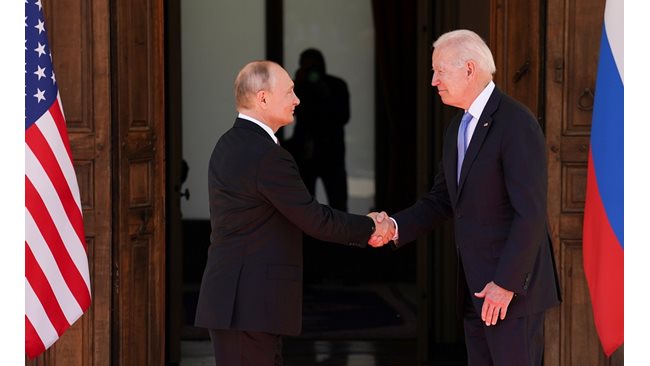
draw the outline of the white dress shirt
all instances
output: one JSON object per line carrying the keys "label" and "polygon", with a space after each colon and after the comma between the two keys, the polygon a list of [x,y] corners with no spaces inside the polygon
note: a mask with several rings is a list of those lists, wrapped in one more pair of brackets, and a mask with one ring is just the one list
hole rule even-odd
{"label": "white dress shirt", "polygon": [[278,140],[276,136],[274,134],[272,129],[268,126],[262,122],[254,118],[249,116],[242,113],[238,113],[238,118],[245,119],[250,121],[256,124],[265,130],[272,138],[275,143],[278,144]]}

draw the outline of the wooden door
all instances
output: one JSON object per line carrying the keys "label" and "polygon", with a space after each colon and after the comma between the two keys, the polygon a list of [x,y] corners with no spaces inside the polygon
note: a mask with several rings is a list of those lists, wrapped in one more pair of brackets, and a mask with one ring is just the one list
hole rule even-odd
{"label": "wooden door", "polygon": [[163,0],[118,0],[113,2],[114,7],[111,20],[113,33],[113,67],[112,71],[114,116],[113,125],[116,144],[114,155],[114,233],[113,322],[113,365],[163,365],[165,356],[165,227],[164,98]]}
{"label": "wooden door", "polygon": [[72,154],[80,192],[89,263],[92,303],[88,311],[44,354],[30,361],[26,361],[26,365],[52,365],[67,366],[90,365],[111,365],[110,323],[111,311],[112,216],[113,208],[111,185],[112,170],[111,166],[112,144],[110,93],[110,32],[108,20],[109,0],[96,0],[91,2],[80,0],[59,0],[55,1],[42,1],[55,71],[70,140]]}
{"label": "wooden door", "polygon": [[26,365],[59,365],[63,366],[94,365],[162,365],[165,359],[165,209],[163,23],[163,0],[131,1],[127,0],[109,1],[58,0],[43,2],[53,61],[67,123],[75,169],[79,183],[90,269],[92,303],[90,309],[43,355],[31,361],[26,360]]}
{"label": "wooden door", "polygon": [[622,346],[609,360],[605,357],[595,330],[590,299],[583,268],[582,245],[582,227],[586,185],[586,173],[595,82],[605,0],[547,0],[545,81],[546,89],[546,133],[549,163],[549,215],[555,253],[562,283],[563,295],[562,305],[547,315],[545,365],[623,365],[623,351]]}
{"label": "wooden door", "polygon": [[543,41],[541,23],[543,16],[541,9],[542,5],[541,1],[517,0],[506,1],[494,0],[491,3],[491,11],[489,44],[494,56],[497,72],[495,76],[495,84],[505,92],[528,107],[544,128],[543,110],[541,101],[543,93],[542,77],[543,55],[542,43]]}

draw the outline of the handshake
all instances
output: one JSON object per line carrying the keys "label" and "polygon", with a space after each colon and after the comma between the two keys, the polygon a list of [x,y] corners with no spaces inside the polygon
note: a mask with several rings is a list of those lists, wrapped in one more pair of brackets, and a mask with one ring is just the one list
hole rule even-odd
{"label": "handshake", "polygon": [[396,227],[394,222],[389,217],[386,212],[382,211],[381,213],[376,212],[372,212],[367,215],[372,218],[375,224],[375,230],[367,243],[373,247],[380,247],[384,245],[393,240],[396,233]]}

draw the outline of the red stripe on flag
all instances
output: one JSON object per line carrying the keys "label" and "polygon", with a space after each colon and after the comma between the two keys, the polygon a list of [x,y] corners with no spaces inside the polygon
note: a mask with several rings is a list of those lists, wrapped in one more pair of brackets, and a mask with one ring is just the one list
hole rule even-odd
{"label": "red stripe on flag", "polygon": [[27,279],[44,309],[50,321],[56,330],[60,337],[66,329],[70,326],[47,279],[39,264],[33,254],[29,245],[25,242],[25,274]]}
{"label": "red stripe on flag", "polygon": [[590,150],[587,175],[586,201],[584,215],[583,240],[583,256],[585,273],[589,287],[594,315],[595,324],[605,353],[610,356],[624,341],[624,252],[610,224],[600,196]]}
{"label": "red stripe on flag", "polygon": [[70,147],[66,124],[59,102],[57,98],[52,105],[49,110],[50,113],[55,123],[68,154],[68,160],[72,161],[72,155]]}
{"label": "red stripe on flag", "polygon": [[83,278],[74,262],[71,258],[61,238],[59,232],[50,215],[40,195],[31,182],[25,175],[25,201],[26,207],[34,218],[39,230],[49,247],[65,281],[79,305],[83,310],[87,309],[90,304],[90,295],[89,290]]}
{"label": "red stripe on flag", "polygon": [[25,315],[25,334],[26,338],[25,349],[28,356],[31,359],[37,356],[46,350],[44,345],[35,329],[27,317]]}
{"label": "red stripe on flag", "polygon": [[[58,163],[54,154],[41,131],[38,129],[38,125],[34,125],[29,129],[25,131],[25,141],[41,164],[57,192],[60,201],[80,241],[86,250],[82,213],[75,200],[72,192]],[[67,149],[67,142],[65,144]]]}

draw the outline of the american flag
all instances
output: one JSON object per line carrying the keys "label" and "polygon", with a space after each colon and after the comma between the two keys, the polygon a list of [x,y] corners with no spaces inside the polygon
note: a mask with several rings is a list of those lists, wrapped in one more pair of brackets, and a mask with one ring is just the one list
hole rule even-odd
{"label": "american flag", "polygon": [[79,190],[73,165],[67,131],[46,34],[41,1],[25,0],[25,7],[25,327],[25,347],[27,355],[31,358],[38,356],[54,343],[90,306],[91,299],[90,282]]}

